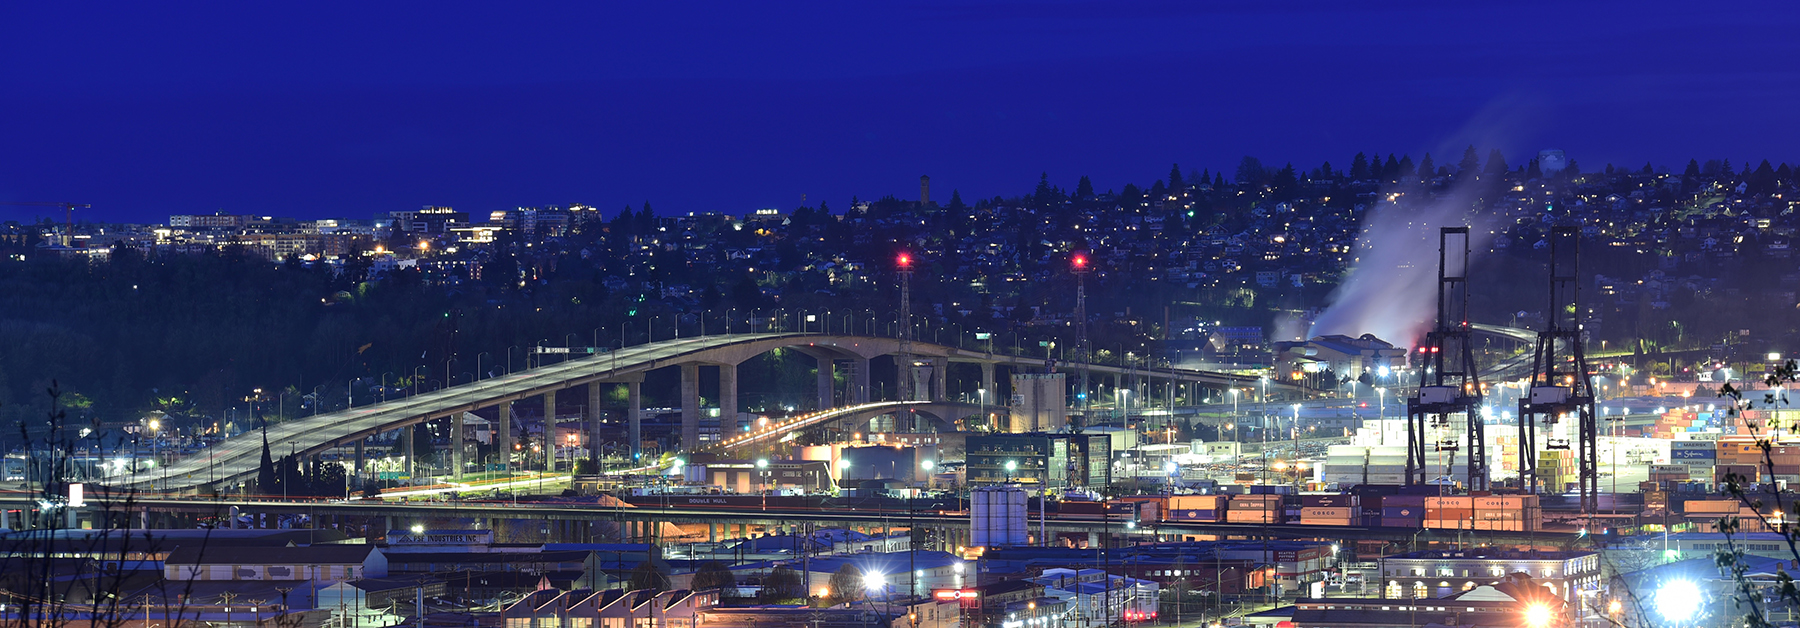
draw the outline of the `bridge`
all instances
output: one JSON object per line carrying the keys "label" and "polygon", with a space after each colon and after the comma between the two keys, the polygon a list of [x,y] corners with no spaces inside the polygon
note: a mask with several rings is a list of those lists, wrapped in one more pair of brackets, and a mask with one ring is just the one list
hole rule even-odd
{"label": "bridge", "polygon": [[[641,440],[640,387],[647,372],[670,367],[680,368],[681,446],[687,452],[700,449],[699,422],[701,411],[700,368],[717,368],[719,406],[732,416],[738,409],[736,365],[774,349],[790,349],[816,359],[819,408],[832,408],[842,396],[852,412],[893,411],[898,407],[872,407],[869,362],[876,357],[902,355],[902,342],[896,338],[833,334],[783,332],[716,335],[663,340],[529,369],[412,396],[271,425],[267,432],[269,443],[289,443],[293,453],[308,457],[346,445],[355,445],[357,471],[363,469],[363,441],[372,436],[430,421],[449,420],[451,442],[462,443],[463,413],[497,406],[496,443],[512,442],[512,404],[540,398],[552,417],[558,393],[585,387],[588,425],[597,431],[604,387],[622,385],[628,388],[628,440],[635,451]],[[982,390],[995,390],[994,377],[998,365],[1020,372],[1057,367],[1070,371],[1078,365],[1049,363],[1043,358],[971,350],[913,340],[904,349],[911,368],[899,369],[900,385],[893,389],[912,392],[913,402],[930,402],[942,406],[947,398],[949,364],[954,362],[979,364]],[[182,490],[234,482],[254,477],[259,468],[262,443],[255,434],[243,434],[156,470],[134,474],[115,484],[122,486]],[[1256,377],[1179,368],[1146,370],[1107,365],[1087,365],[1091,375],[1121,377],[1128,374],[1221,389],[1251,386]],[[848,370],[850,385],[840,392],[834,375],[840,364]],[[451,447],[452,468],[461,474],[463,448]],[[1300,392],[1296,386],[1272,381],[1269,388],[1286,393]]]}
{"label": "bridge", "polygon": [[[419,525],[429,528],[473,526],[482,530],[527,522],[548,531],[553,542],[594,542],[599,539],[655,542],[660,524],[706,525],[723,531],[744,526],[789,527],[804,522],[838,527],[871,529],[916,526],[945,532],[960,545],[969,545],[970,515],[964,511],[894,508],[780,508],[708,507],[685,504],[678,497],[661,506],[600,505],[593,503],[547,503],[488,501],[437,503],[399,503],[379,501],[282,501],[134,498],[124,503],[97,497],[70,513],[76,519],[92,522],[94,528],[191,528],[196,517],[220,517],[232,513],[307,516],[314,526],[360,522],[384,531]],[[1053,513],[1043,518],[1033,510],[1027,523],[1034,534],[1041,529],[1052,537],[1097,535],[1146,541],[1167,537],[1202,535],[1241,539],[1288,539],[1373,540],[1412,544],[1420,535],[1459,538],[1457,530],[1419,528],[1166,521],[1138,525],[1123,518],[1060,517]],[[1584,540],[1582,533],[1562,531],[1477,531],[1462,531],[1470,542],[1568,547]],[[40,505],[32,495],[0,494],[0,508],[33,514],[24,521],[36,521]]]}

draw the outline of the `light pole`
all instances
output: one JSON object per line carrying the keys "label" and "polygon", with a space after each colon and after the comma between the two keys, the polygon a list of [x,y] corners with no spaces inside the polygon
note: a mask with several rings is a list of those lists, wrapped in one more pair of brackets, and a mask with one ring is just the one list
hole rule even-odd
{"label": "light pole", "polygon": [[1377,387],[1378,397],[1378,421],[1377,428],[1378,444],[1386,446],[1385,418],[1385,397],[1386,387]]}
{"label": "light pole", "polygon": [[[415,395],[419,394],[420,388],[421,376],[419,372],[425,367],[422,365],[414,368],[413,375],[414,373],[413,394]],[[315,403],[316,405],[316,398]]]}
{"label": "light pole", "polygon": [[482,358],[490,355],[489,352],[480,352],[477,357],[477,366],[475,376],[478,379],[484,379],[481,367],[482,363]]}

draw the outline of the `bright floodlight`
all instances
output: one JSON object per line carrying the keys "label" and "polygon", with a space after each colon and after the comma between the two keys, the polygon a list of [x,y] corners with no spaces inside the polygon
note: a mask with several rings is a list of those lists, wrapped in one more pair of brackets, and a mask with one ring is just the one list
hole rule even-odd
{"label": "bright floodlight", "polygon": [[1687,580],[1671,580],[1663,585],[1654,595],[1653,605],[1657,612],[1670,622],[1681,622],[1690,619],[1696,615],[1702,602],[1702,593],[1694,582]]}
{"label": "bright floodlight", "polygon": [[1013,460],[1009,460],[1005,463],[1005,467],[1008,472],[1016,471],[1017,467],[1017,462]]}
{"label": "bright floodlight", "polygon": [[878,591],[886,586],[885,575],[879,572],[870,572],[864,575],[864,584],[865,588],[871,591]]}
{"label": "bright floodlight", "polygon": [[928,472],[934,468],[935,464],[932,460],[925,460],[920,464],[924,470]]}
{"label": "bright floodlight", "polygon": [[769,461],[765,458],[763,459],[758,459],[756,462],[756,467],[760,469],[768,467]]}
{"label": "bright floodlight", "polygon": [[1537,602],[1527,606],[1525,610],[1524,617],[1526,625],[1532,628],[1543,628],[1549,625],[1553,618],[1553,612],[1547,603]]}

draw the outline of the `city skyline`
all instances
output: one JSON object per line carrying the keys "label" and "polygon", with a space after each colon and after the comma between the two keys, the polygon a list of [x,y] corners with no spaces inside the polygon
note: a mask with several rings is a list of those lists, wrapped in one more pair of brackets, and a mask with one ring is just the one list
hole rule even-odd
{"label": "city skyline", "polygon": [[1140,5],[1124,11],[1067,3],[751,9],[714,4],[677,17],[670,9],[550,8],[524,13],[393,4],[356,14],[247,9],[71,15],[56,7],[18,10],[0,50],[14,97],[0,104],[0,133],[13,148],[0,161],[0,200],[90,202],[94,221],[141,222],[176,212],[359,216],[432,203],[478,210],[580,202],[606,208],[649,201],[664,213],[721,212],[909,195],[920,173],[973,199],[1007,193],[1047,172],[1056,182],[1091,176],[1100,190],[1138,183],[1170,162],[1219,171],[1246,154],[1301,167],[1368,150],[1443,157],[1470,143],[1516,155],[1559,147],[1591,166],[1650,162],[1676,169],[1686,158],[1791,161],[1795,138],[1779,105],[1800,94],[1800,82],[1784,63],[1795,44],[1777,33],[1800,17],[1773,3],[1726,14],[1681,4],[1487,7],[1393,4],[1353,13],[1322,2],[1275,9],[1233,5]]}

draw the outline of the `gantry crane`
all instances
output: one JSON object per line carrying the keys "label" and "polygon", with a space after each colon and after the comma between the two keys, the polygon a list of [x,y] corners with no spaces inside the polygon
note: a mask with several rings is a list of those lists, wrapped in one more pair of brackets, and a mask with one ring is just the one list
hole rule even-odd
{"label": "gantry crane", "polygon": [[[1470,228],[1464,227],[1441,227],[1438,284],[1438,302],[1436,326],[1419,349],[1419,386],[1415,395],[1408,399],[1408,447],[1406,484],[1426,484],[1428,426],[1442,431],[1451,426],[1453,415],[1462,414],[1466,423],[1468,490],[1488,490],[1489,484],[1482,416],[1477,412],[1484,394],[1473,359],[1469,313],[1468,263],[1470,256]],[[1444,464],[1446,476],[1450,474],[1460,444],[1454,433],[1445,433],[1436,446],[1436,451],[1448,454]]]}
{"label": "gantry crane", "polygon": [[[1551,256],[1549,267],[1549,309],[1546,313],[1546,327],[1538,333],[1529,390],[1519,403],[1519,458],[1521,483],[1528,491],[1537,492],[1539,482],[1537,437],[1540,426],[1549,431],[1564,420],[1576,420],[1578,480],[1582,511],[1591,515],[1598,507],[1597,430],[1594,408],[1595,396],[1584,355],[1582,321],[1578,291],[1578,255],[1579,233],[1573,226],[1553,227],[1548,239]],[[1572,447],[1568,439],[1546,438],[1543,450],[1566,450]],[[1544,486],[1552,492],[1563,493],[1565,486]]]}

